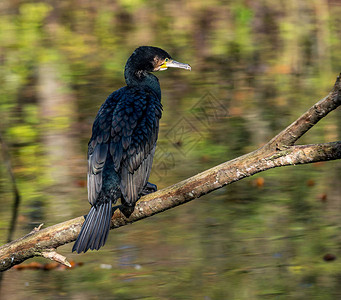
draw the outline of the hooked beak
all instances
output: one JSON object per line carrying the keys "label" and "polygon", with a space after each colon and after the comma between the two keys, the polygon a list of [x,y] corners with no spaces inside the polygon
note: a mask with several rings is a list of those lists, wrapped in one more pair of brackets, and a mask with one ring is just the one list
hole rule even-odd
{"label": "hooked beak", "polygon": [[167,62],[165,61],[160,67],[159,71],[165,70],[170,67],[177,68],[185,69],[187,70],[191,70],[191,66],[188,64],[181,63],[174,60],[168,60]]}

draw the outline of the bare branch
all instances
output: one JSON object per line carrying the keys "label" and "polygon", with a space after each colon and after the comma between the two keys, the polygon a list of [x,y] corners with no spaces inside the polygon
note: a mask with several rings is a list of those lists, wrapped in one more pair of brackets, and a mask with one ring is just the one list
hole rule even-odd
{"label": "bare branch", "polygon": [[333,90],[324,98],[314,105],[305,113],[299,118],[276,136],[267,144],[270,147],[276,147],[280,150],[282,146],[291,146],[304,134],[319,121],[323,118],[329,113],[338,107],[341,103],[341,85],[340,74],[336,80]]}
{"label": "bare branch", "polygon": [[42,230],[41,229],[44,224],[45,223],[41,223],[39,226],[34,228],[30,233],[34,233],[40,231],[38,230]]}
{"label": "bare branch", "polygon": [[[296,121],[280,133],[268,143],[262,147],[250,153],[221,164],[167,188],[148,195],[139,200],[133,212],[128,219],[120,211],[117,206],[113,208],[114,212],[111,222],[111,228],[116,228],[145,218],[190,201],[224,186],[263,171],[276,167],[340,159],[341,155],[341,141],[321,144],[305,145],[293,145],[300,137],[322,118],[341,104],[341,97],[340,78],[338,77],[333,90],[328,96],[317,103]],[[0,247],[0,270],[3,271],[33,256],[42,256],[49,249],[55,249],[76,239],[84,221],[84,217],[79,217],[74,219],[31,233],[17,240]],[[68,264],[65,259],[64,264]]]}
{"label": "bare branch", "polygon": [[66,258],[62,255],[56,252],[55,249],[50,249],[50,251],[47,251],[41,252],[41,256],[42,256],[53,261],[55,261],[68,267],[71,267],[71,265]]}

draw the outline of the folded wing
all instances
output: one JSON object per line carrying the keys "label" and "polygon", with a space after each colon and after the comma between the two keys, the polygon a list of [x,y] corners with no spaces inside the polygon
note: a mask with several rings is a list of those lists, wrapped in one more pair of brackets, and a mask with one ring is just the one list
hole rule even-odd
{"label": "folded wing", "polygon": [[113,118],[111,132],[110,153],[113,159],[116,171],[120,173],[121,177],[121,182],[120,187],[124,202],[129,205],[133,206],[140,196],[143,189],[147,183],[150,173],[154,156],[159,127],[159,120],[161,117],[162,107],[158,98],[152,93],[146,93],[145,91],[137,89],[130,89],[130,93],[125,93],[128,95],[126,99],[118,104]]}

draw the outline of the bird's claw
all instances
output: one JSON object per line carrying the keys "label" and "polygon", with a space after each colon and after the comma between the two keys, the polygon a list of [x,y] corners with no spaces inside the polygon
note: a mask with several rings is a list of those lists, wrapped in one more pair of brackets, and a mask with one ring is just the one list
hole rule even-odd
{"label": "bird's claw", "polygon": [[156,185],[149,182],[147,182],[147,183],[143,190],[142,191],[141,196],[143,196],[157,191],[157,187]]}

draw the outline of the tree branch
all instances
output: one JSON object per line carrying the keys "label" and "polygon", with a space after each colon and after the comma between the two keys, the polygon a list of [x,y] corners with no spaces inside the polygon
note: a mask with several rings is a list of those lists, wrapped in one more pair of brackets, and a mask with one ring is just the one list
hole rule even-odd
{"label": "tree branch", "polygon": [[[338,77],[334,87],[329,95],[317,103],[293,123],[262,147],[252,152],[219,165],[169,187],[143,197],[138,201],[132,214],[127,219],[121,212],[116,205],[113,209],[114,213],[111,222],[111,228],[117,228],[153,215],[182,204],[192,200],[224,186],[263,171],[276,167],[340,159],[341,155],[341,141],[321,144],[305,145],[293,145],[300,137],[330,112],[341,105],[341,88],[340,77]],[[79,217],[32,233],[0,247],[0,270],[3,271],[34,256],[47,256],[52,259],[59,257],[67,265],[67,260],[56,253],[55,249],[76,239],[84,221],[84,217]],[[46,255],[46,251],[52,251],[54,255]]]}
{"label": "tree branch", "polygon": [[335,83],[333,90],[324,98],[314,105],[306,112],[294,122],[276,136],[267,144],[270,148],[274,146],[281,150],[281,146],[291,146],[312,127],[329,113],[335,109],[340,105],[341,101],[341,89],[340,76],[338,76]]}

